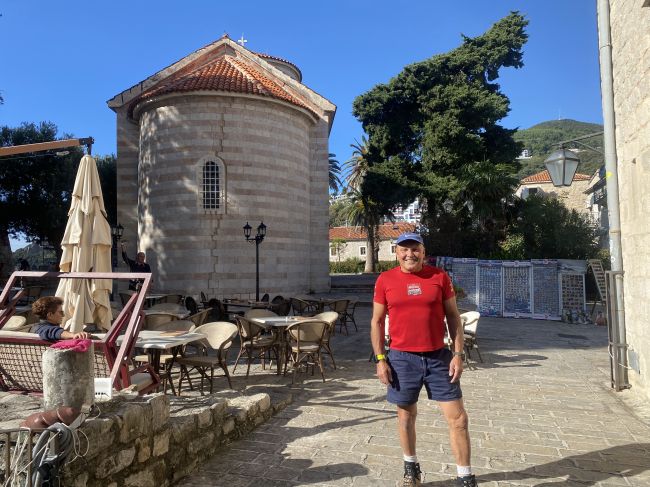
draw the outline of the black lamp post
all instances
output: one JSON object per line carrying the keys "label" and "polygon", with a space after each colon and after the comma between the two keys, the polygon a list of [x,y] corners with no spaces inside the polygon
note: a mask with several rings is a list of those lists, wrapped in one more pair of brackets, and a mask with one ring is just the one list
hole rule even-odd
{"label": "black lamp post", "polygon": [[247,221],[247,223],[243,228],[246,241],[255,243],[256,253],[256,301],[259,301],[259,244],[263,241],[266,234],[266,226],[262,221],[257,228],[257,234],[251,238],[251,232],[252,228]]}
{"label": "black lamp post", "polygon": [[[111,225],[111,232],[113,239],[112,266],[114,272],[118,265],[118,252],[117,247],[123,235],[124,228],[121,224],[117,223],[117,225]],[[113,287],[112,294],[115,295],[117,291],[117,281],[113,279]]]}

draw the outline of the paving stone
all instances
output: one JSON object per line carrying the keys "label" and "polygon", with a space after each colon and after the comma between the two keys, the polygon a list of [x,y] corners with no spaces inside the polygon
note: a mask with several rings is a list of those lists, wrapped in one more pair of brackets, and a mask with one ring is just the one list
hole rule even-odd
{"label": "paving stone", "polygon": [[[481,318],[479,337],[484,363],[477,363],[463,374],[463,393],[470,420],[474,471],[482,487],[539,486],[650,487],[650,425],[643,419],[650,415],[636,415],[634,409],[609,388],[609,359],[607,351],[607,331],[598,327],[540,321]],[[385,402],[385,388],[374,378],[374,366],[358,356],[369,349],[368,328],[370,308],[356,307],[360,332],[333,336],[332,344],[336,355],[337,370],[326,369],[326,383],[315,377],[290,385],[290,380],[253,366],[248,380],[238,370],[233,379],[238,389],[255,386],[258,393],[266,383],[288,388],[294,401],[249,436],[221,449],[200,471],[177,483],[181,486],[275,487],[286,486],[394,486],[402,477],[402,455],[397,433],[395,408]],[[422,396],[418,414],[418,455],[425,477],[424,487],[453,486],[456,470],[445,421],[436,405]],[[578,333],[588,338],[576,348],[556,333]]]}

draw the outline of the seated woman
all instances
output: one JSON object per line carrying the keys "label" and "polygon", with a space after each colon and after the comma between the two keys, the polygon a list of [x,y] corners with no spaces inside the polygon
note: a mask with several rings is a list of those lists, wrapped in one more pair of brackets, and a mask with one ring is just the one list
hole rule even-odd
{"label": "seated woman", "polygon": [[38,334],[41,339],[49,341],[53,341],[65,339],[80,339],[90,338],[89,334],[85,332],[74,333],[64,330],[61,325],[64,315],[62,308],[63,300],[58,297],[48,296],[46,297],[41,297],[32,304],[32,312],[42,320],[31,328],[31,332]]}

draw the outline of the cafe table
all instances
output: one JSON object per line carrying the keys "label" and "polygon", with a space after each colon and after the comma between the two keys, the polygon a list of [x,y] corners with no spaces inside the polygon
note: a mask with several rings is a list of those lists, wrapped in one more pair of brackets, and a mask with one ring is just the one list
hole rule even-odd
{"label": "cafe table", "polygon": [[145,297],[145,306],[149,307],[154,305],[161,300],[167,296],[169,294],[159,294],[148,293]]}
{"label": "cafe table", "polygon": [[288,326],[299,322],[309,320],[309,317],[295,316],[269,316],[267,317],[260,317],[250,318],[250,321],[254,322],[266,328],[273,330],[278,339],[282,352],[280,356],[279,370],[281,370],[287,357],[288,342],[286,338],[286,331]]}
{"label": "cafe table", "polygon": [[[179,352],[181,347],[189,343],[200,340],[205,338],[205,334],[182,331],[165,331],[141,330],[138,335],[135,347],[142,349],[149,355],[150,363],[158,374],[160,370],[160,359],[162,351],[170,351],[172,355],[172,364]],[[116,342],[120,344],[122,339],[121,335]]]}

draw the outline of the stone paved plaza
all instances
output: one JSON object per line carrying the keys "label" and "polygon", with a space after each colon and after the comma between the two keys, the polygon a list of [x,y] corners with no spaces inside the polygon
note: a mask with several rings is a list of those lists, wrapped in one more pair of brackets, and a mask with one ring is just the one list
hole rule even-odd
{"label": "stone paved plaza", "polygon": [[[479,363],[463,374],[463,389],[470,420],[473,454],[472,463],[481,486],[650,486],[650,423],[642,419],[647,410],[628,407],[627,394],[615,394],[609,387],[609,362],[605,327],[527,320],[482,318],[479,325],[479,339],[485,363]],[[402,459],[396,431],[395,409],[384,401],[384,390],[374,376],[374,365],[368,362],[370,308],[356,308],[360,331],[347,336],[337,335],[333,341],[338,370],[327,369],[324,385],[316,376],[304,376],[292,388],[287,378],[278,379],[257,367],[253,376],[246,380],[237,368],[235,388],[245,388],[248,381],[258,386],[266,380],[293,394],[293,403],[246,438],[225,447],[199,471],[177,484],[184,486],[392,486],[402,477]],[[454,486],[455,466],[448,444],[446,424],[435,404],[422,395],[418,420],[418,455],[425,475],[423,486]]]}

